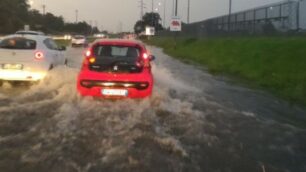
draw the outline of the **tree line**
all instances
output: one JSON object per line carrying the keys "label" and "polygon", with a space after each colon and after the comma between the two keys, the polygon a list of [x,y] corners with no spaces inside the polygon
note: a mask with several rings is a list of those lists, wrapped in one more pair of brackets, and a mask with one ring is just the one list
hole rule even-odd
{"label": "tree line", "polygon": [[65,22],[62,16],[56,16],[51,13],[42,14],[37,10],[30,9],[28,3],[27,5],[27,0],[0,0],[0,34],[10,34],[23,29],[25,25],[29,25],[32,30],[38,30],[47,33],[57,34],[64,33],[82,34],[86,35],[91,34],[99,32],[99,30],[95,27],[93,27],[85,21],[76,23]]}
{"label": "tree line", "polygon": [[137,21],[134,26],[134,32],[137,34],[139,34],[145,31],[145,27],[147,26],[154,27],[156,32],[164,29],[160,23],[161,19],[160,15],[157,13],[152,12],[150,13],[146,13],[142,18],[142,19]]}

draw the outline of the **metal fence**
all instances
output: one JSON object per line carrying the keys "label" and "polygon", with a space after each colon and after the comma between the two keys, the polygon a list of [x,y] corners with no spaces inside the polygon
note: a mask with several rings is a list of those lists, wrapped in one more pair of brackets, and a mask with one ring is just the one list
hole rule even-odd
{"label": "metal fence", "polygon": [[[231,14],[209,19],[199,22],[183,25],[183,30],[181,35],[192,36],[217,35],[220,34],[236,34],[268,34],[278,32],[295,32],[306,31],[306,0],[296,1],[292,0],[277,3],[253,9],[243,11]],[[169,32],[165,31],[160,35],[165,35],[170,34]]]}

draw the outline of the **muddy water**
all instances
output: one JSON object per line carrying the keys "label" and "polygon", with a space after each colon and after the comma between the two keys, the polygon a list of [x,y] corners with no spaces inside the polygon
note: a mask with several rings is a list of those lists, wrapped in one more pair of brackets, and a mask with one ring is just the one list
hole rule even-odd
{"label": "muddy water", "polygon": [[157,57],[153,70],[155,77],[155,86],[153,95],[150,99],[111,101],[79,97],[75,89],[76,76],[82,59],[82,49],[68,49],[69,67],[59,67],[53,70],[44,81],[36,85],[12,85],[5,83],[0,90],[0,171],[8,172],[12,171],[33,172],[31,171],[70,172],[133,171],[168,171],[183,172],[187,171],[196,172],[259,172],[263,171],[272,172],[286,171],[299,172],[306,171],[306,131],[302,127],[305,122],[305,110],[298,107],[293,107],[262,92],[254,91],[232,84],[222,78],[215,77],[208,74],[194,65],[186,65],[167,56],[159,49],[151,47],[152,51]]}

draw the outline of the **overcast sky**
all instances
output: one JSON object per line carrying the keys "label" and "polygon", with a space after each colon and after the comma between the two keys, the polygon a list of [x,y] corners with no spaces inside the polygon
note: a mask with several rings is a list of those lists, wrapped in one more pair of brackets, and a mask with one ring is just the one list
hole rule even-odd
{"label": "overcast sky", "polygon": [[[79,10],[79,21],[92,21],[92,24],[97,24],[100,29],[112,31],[132,31],[135,23],[140,17],[140,0],[29,0],[34,2],[32,8],[42,11],[42,5],[46,4],[46,12],[50,12],[54,14],[64,16],[65,21],[74,22],[76,17],[76,10]],[[226,14],[228,13],[228,8],[229,0],[190,0],[191,4],[190,22],[200,21],[209,18]],[[248,9],[281,1],[283,0],[233,0],[233,12]],[[154,9],[158,8],[158,11],[163,19],[164,15],[164,4],[166,1],[166,26],[169,26],[169,21],[173,13],[173,0],[154,0]],[[178,14],[186,23],[187,17],[187,0],[179,0],[179,7]],[[152,7],[152,0],[143,0],[146,7],[145,12],[151,11]],[[158,5],[160,2],[161,6]]]}

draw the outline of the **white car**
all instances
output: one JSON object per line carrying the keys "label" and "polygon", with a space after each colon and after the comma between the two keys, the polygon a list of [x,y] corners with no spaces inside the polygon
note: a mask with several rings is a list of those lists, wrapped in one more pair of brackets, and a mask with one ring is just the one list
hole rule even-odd
{"label": "white car", "polygon": [[81,46],[86,46],[87,45],[87,41],[85,36],[79,35],[77,35],[73,37],[71,41],[71,43],[72,47]]}
{"label": "white car", "polygon": [[38,81],[42,79],[46,76],[47,72],[56,66],[63,65],[67,63],[64,52],[66,48],[58,46],[51,37],[46,36],[42,35],[22,34],[15,34],[4,37],[0,42],[0,80],[13,81]]}

